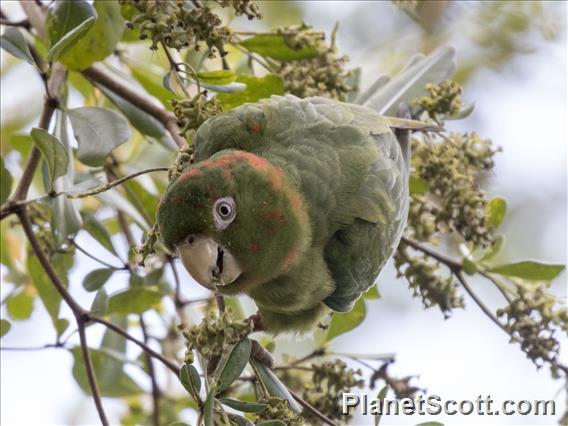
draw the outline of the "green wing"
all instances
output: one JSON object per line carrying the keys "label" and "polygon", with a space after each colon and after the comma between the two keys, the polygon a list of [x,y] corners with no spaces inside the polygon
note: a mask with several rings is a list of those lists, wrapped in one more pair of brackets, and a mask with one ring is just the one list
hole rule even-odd
{"label": "green wing", "polygon": [[[407,170],[395,137],[389,132],[374,136],[380,153],[360,193],[360,202],[354,222],[346,228],[338,230],[330,239],[325,249],[324,256],[336,285],[335,292],[324,301],[332,310],[343,312],[349,311],[360,296],[372,286],[384,265],[394,252],[399,242],[406,220],[408,207]],[[373,215],[368,214],[375,211]]]}

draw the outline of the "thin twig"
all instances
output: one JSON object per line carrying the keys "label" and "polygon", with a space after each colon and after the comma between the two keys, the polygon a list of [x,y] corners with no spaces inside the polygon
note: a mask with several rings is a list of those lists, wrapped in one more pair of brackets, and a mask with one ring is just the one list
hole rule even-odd
{"label": "thin twig", "polygon": [[143,342],[137,339],[124,330],[118,326],[106,320],[91,313],[88,313],[87,315],[90,321],[98,323],[104,325],[116,333],[124,337],[128,340],[134,343],[147,353],[160,361],[170,370],[178,376],[180,368],[174,363],[163,356],[151,348]]}
{"label": "thin twig", "polygon": [[85,330],[85,324],[83,319],[78,318],[78,327],[81,346],[81,350],[91,391],[102,425],[105,426],[109,425],[109,423],[102,405],[101,395],[98,386],[92,362],[89,351]]}
{"label": "thin twig", "polygon": [[84,198],[90,196],[98,194],[104,192],[129,180],[137,177],[141,175],[153,172],[163,171],[167,171],[170,169],[166,167],[156,167],[153,168],[142,170],[131,174],[107,183],[107,184],[96,187],[84,192],[76,194],[67,194],[66,197],[72,199]]}
{"label": "thin twig", "polygon": [[57,343],[53,344],[46,344],[42,346],[32,347],[11,347],[1,346],[0,344],[0,350],[7,351],[38,351],[48,349],[65,349],[66,347],[61,343]]}
{"label": "thin twig", "polygon": [[420,251],[444,264],[449,267],[453,271],[458,271],[462,269],[462,264],[461,262],[443,254],[437,252],[422,244],[402,235],[401,242],[415,249],[416,250]]}
{"label": "thin twig", "polygon": [[330,426],[339,426],[334,421],[330,419],[310,404],[302,398],[292,390],[288,389],[293,398],[303,407],[313,415],[324,423]]}
{"label": "thin twig", "polygon": [[[146,363],[148,371],[148,374],[151,380],[152,392],[153,408],[153,412],[152,417],[154,425],[160,425],[160,400],[161,392],[159,387],[157,381],[152,358],[147,352],[146,355]],[[140,325],[144,339],[144,343],[148,345],[149,338],[143,316],[141,313],[139,317]]]}
{"label": "thin twig", "polygon": [[22,20],[18,21],[11,21],[7,19],[3,18],[0,18],[0,25],[10,26],[15,27],[21,27],[27,30],[31,28],[29,20],[27,19]]}
{"label": "thin twig", "polygon": [[165,109],[162,105],[140,92],[140,90],[127,85],[99,67],[95,66],[91,66],[82,72],[86,78],[103,86],[120,96],[142,110],[155,118],[162,123],[162,124],[170,134],[175,143],[180,147],[187,145],[187,141],[181,135],[181,131],[178,125],[176,115]]}
{"label": "thin twig", "polygon": [[510,336],[513,341],[520,343],[520,341],[515,336],[511,334],[492,312],[485,305],[478,297],[473,291],[467,282],[464,275],[463,275],[462,271],[454,271],[454,274],[457,278],[463,287],[469,295],[485,314],[497,325]]}
{"label": "thin twig", "polygon": [[128,270],[128,266],[127,265],[119,267],[110,264],[103,260],[98,258],[92,254],[87,251],[78,244],[74,238],[68,238],[68,241],[78,250],[88,257],[106,267],[117,271],[120,270]]}

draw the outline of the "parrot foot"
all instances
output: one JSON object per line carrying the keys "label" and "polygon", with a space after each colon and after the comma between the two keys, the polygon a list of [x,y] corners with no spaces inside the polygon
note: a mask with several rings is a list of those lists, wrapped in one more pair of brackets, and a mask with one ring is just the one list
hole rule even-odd
{"label": "parrot foot", "polygon": [[252,340],[252,344],[251,357],[267,366],[267,367],[272,368],[275,362],[274,358],[270,352],[256,340]]}
{"label": "parrot foot", "polygon": [[246,319],[253,324],[253,332],[261,331],[265,331],[265,329],[262,323],[261,315],[258,311],[257,313],[250,316],[250,317]]}

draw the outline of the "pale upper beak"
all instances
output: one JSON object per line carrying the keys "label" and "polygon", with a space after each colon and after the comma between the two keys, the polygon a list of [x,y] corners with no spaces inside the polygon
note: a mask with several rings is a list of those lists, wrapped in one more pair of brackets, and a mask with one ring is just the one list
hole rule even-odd
{"label": "pale upper beak", "polygon": [[218,286],[222,286],[227,285],[233,282],[241,275],[242,271],[233,255],[226,249],[210,238],[202,236],[189,236],[185,241],[177,246],[180,259],[186,269],[195,280],[204,287],[214,290]]}

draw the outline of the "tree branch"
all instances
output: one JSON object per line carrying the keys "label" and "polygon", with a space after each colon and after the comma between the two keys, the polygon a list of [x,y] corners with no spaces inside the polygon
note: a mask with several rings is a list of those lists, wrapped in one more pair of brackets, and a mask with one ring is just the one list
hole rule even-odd
{"label": "tree branch", "polygon": [[[146,363],[148,371],[148,375],[150,376],[152,389],[153,411],[152,419],[155,425],[160,425],[160,400],[161,392],[158,385],[152,358],[147,352],[146,355]],[[144,343],[148,346],[149,337],[147,331],[146,325],[144,321],[143,314],[139,315],[140,324],[144,339]]]}
{"label": "tree branch", "polygon": [[140,92],[140,90],[130,87],[99,67],[95,66],[91,66],[82,72],[86,78],[101,85],[115,93],[158,120],[167,130],[178,147],[187,146],[187,141],[181,135],[181,131],[179,128],[175,114],[167,110],[157,102]]}
{"label": "tree branch", "polygon": [[174,363],[155,351],[143,342],[137,339],[121,328],[110,322],[91,313],[87,313],[86,315],[90,321],[98,323],[104,325],[116,333],[124,337],[128,340],[134,343],[147,353],[160,361],[169,369],[175,374],[179,376],[180,368]]}
{"label": "tree branch", "polygon": [[103,408],[100,393],[90,355],[85,330],[85,325],[83,316],[77,319],[81,350],[91,391],[102,425],[105,426],[109,425],[109,423]]}
{"label": "tree branch", "polygon": [[324,423],[330,426],[339,426],[334,421],[330,419],[310,404],[302,398],[291,389],[288,388],[288,390],[294,399],[303,407],[313,415]]}
{"label": "tree branch", "polygon": [[96,187],[84,192],[76,194],[70,194],[66,195],[67,198],[74,199],[83,198],[101,193],[106,191],[125,182],[141,175],[153,172],[162,171],[167,171],[170,169],[166,167],[157,167],[153,168],[142,170],[112,181],[107,183],[107,184]]}

